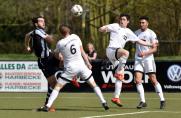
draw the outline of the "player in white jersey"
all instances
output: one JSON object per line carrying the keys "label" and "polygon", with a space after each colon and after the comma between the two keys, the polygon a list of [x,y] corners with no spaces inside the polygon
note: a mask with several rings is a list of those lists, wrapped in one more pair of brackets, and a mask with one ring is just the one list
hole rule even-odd
{"label": "player in white jersey", "polygon": [[125,14],[121,14],[120,16],[119,23],[115,23],[103,26],[98,30],[101,32],[110,32],[110,39],[109,44],[106,50],[106,54],[108,58],[114,66],[115,70],[115,72],[114,77],[117,79],[115,83],[115,90],[114,97],[111,101],[117,105],[121,107],[122,105],[122,104],[119,98],[121,92],[122,86],[122,80],[124,83],[124,67],[129,56],[129,52],[128,51],[124,49],[125,44],[130,41],[132,42],[136,42],[143,45],[148,46],[152,46],[152,44],[148,43],[147,43],[141,40],[128,28],[127,27],[129,23],[130,17],[129,15]]}
{"label": "player in white jersey", "polygon": [[[159,82],[157,81],[156,76],[156,68],[153,53],[157,51],[157,46],[151,47],[144,46],[139,44],[136,44],[135,62],[134,67],[134,73],[137,90],[139,94],[140,98],[140,102],[138,106],[136,107],[139,109],[147,106],[146,102],[145,101],[144,89],[142,83],[142,79],[143,73],[145,73],[147,74],[160,98],[160,109],[163,109],[165,106],[165,99],[163,95],[162,88]],[[139,22],[140,20],[140,29],[138,29],[135,33],[139,38],[149,43],[156,43],[158,44],[157,36],[156,35],[152,30],[148,28],[148,22],[149,18],[145,16],[141,17],[140,16]]]}
{"label": "player in white jersey", "polygon": [[59,54],[60,53],[62,54],[64,62],[64,66],[65,70],[61,73],[57,72],[55,75],[57,79],[57,83],[52,93],[51,94],[47,104],[46,105],[42,110],[43,111],[48,112],[55,99],[56,99],[59,93],[59,92],[64,86],[65,85],[70,82],[75,75],[80,77],[88,83],[93,89],[99,98],[105,110],[108,110],[109,108],[105,99],[104,98],[100,89],[95,82],[93,77],[92,75],[92,71],[90,70],[92,67],[83,49],[81,40],[80,39],[77,35],[73,34],[70,34],[70,29],[68,26],[64,25],[60,26],[60,32],[63,36],[64,38],[59,41],[58,42],[55,51],[55,53]]}

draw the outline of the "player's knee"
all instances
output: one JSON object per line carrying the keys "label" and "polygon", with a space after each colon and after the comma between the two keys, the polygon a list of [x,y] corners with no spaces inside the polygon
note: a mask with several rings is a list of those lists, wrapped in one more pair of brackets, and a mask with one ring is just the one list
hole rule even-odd
{"label": "player's knee", "polygon": [[59,83],[57,83],[54,88],[54,90],[60,91],[61,87],[62,89],[64,85]]}
{"label": "player's knee", "polygon": [[124,56],[129,57],[129,51],[125,50]]}
{"label": "player's knee", "polygon": [[151,78],[153,79],[150,79],[152,84],[153,84],[154,87],[158,82],[156,78]]}
{"label": "player's knee", "polygon": [[134,82],[137,84],[141,84],[143,82],[142,79],[142,74],[138,72],[135,72],[134,75]]}
{"label": "player's knee", "polygon": [[93,77],[91,77],[88,81],[87,79],[87,83],[93,88],[97,86],[96,82],[95,82]]}
{"label": "player's knee", "polygon": [[135,83],[137,84],[141,84],[142,82],[142,80],[140,79],[135,79]]}
{"label": "player's knee", "polygon": [[56,80],[55,80],[54,76],[50,76],[52,77],[47,78],[48,84],[53,88],[54,88],[56,84]]}
{"label": "player's knee", "polygon": [[129,51],[125,50],[121,50],[120,55],[125,57],[129,57]]}
{"label": "player's knee", "polygon": [[158,82],[155,75],[149,75],[149,78],[152,84],[155,86]]}

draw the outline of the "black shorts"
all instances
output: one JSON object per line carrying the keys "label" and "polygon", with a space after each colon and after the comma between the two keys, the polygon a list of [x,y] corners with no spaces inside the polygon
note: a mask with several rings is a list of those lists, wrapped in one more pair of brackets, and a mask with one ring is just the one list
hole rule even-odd
{"label": "black shorts", "polygon": [[42,71],[45,77],[47,78],[55,74],[56,71],[57,73],[57,71],[62,69],[60,68],[59,65],[60,60],[56,59],[51,53],[50,56],[46,58],[39,58],[38,61],[38,65],[39,67]]}

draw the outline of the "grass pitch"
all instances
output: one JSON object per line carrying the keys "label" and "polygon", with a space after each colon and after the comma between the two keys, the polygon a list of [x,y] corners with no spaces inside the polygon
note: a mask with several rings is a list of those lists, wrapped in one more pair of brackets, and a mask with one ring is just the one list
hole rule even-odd
{"label": "grass pitch", "polygon": [[35,109],[43,104],[46,93],[0,93],[0,118],[171,118],[177,118],[181,117],[181,94],[179,93],[165,93],[166,101],[167,105],[165,109],[160,111],[159,106],[159,99],[156,93],[146,93],[146,99],[148,106],[147,108],[139,110],[136,107],[139,101],[137,93],[122,93],[121,98],[124,105],[123,107],[118,107],[110,102],[111,99],[113,95],[113,93],[104,93],[104,95],[109,104],[110,110],[106,111],[105,112],[98,100],[97,96],[93,93],[64,93],[66,92],[59,94],[59,98],[55,101],[54,107],[55,106],[57,110],[56,112],[47,112],[49,113],[41,112],[36,112],[36,110]]}

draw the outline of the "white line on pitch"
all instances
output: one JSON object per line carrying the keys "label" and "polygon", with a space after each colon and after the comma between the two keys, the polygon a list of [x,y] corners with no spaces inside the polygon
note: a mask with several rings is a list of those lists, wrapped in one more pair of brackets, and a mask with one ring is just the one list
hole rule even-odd
{"label": "white line on pitch", "polygon": [[107,117],[120,116],[128,115],[141,114],[151,112],[149,111],[144,111],[140,112],[134,112],[128,113],[116,114],[102,115],[98,116],[94,116],[82,117],[80,118],[98,118],[102,117],[100,118]]}
{"label": "white line on pitch", "polygon": [[94,116],[80,117],[83,118],[98,118],[102,117],[100,118],[107,117],[120,116],[128,115],[141,114],[152,112],[155,112],[164,113],[162,112],[167,113],[180,114],[181,114],[181,112],[171,111],[143,111],[141,112],[134,112],[128,113],[114,114],[102,115],[98,116]]}

